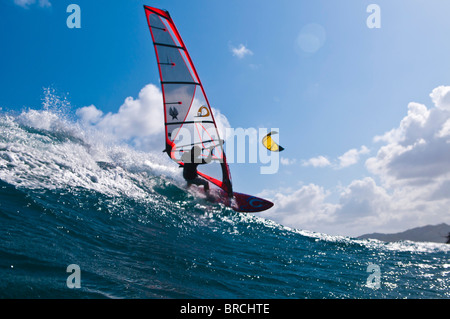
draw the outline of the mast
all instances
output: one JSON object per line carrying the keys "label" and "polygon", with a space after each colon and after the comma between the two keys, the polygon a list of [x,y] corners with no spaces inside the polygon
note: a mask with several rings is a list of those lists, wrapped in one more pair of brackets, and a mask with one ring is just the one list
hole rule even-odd
{"label": "mast", "polygon": [[[214,176],[208,172],[199,171],[199,175],[221,188],[232,198],[233,194],[230,171],[223,148],[223,142],[220,138],[215,119],[203,86],[187,49],[168,11],[155,8],[144,5],[149,28],[152,38],[156,55],[163,97],[165,129],[165,151],[173,160],[182,165],[181,157],[183,153],[194,145],[201,145],[204,151],[213,152],[215,165],[210,164],[202,165],[212,167],[220,163],[220,172],[222,176]],[[191,140],[187,142],[182,138],[190,134]]]}

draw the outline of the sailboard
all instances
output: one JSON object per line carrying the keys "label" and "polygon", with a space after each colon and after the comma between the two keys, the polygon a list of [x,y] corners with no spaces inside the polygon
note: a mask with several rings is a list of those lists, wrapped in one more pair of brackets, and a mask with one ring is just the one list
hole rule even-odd
{"label": "sailboard", "polygon": [[198,173],[201,178],[216,186],[216,190],[213,194],[218,201],[240,212],[256,212],[266,210],[273,206],[272,202],[254,196],[233,192],[231,175],[223,145],[212,110],[197,72],[185,45],[168,11],[143,5],[154,46],[158,67],[163,98],[165,133],[165,151],[171,159],[180,165],[184,165],[182,158],[183,154],[191,150],[193,146],[200,146],[201,150],[200,158],[211,159],[210,163],[198,166]]}

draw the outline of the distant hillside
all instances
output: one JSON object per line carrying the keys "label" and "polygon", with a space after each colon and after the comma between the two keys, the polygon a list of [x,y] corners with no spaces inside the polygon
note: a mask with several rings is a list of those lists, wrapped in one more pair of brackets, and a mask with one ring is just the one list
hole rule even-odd
{"label": "distant hillside", "polygon": [[369,238],[389,242],[404,240],[416,241],[423,242],[432,242],[445,243],[447,240],[446,236],[450,234],[450,225],[444,223],[436,225],[429,225],[415,228],[407,230],[406,231],[392,234],[375,233],[369,234],[365,234],[358,237],[358,238],[363,239],[367,239]]}

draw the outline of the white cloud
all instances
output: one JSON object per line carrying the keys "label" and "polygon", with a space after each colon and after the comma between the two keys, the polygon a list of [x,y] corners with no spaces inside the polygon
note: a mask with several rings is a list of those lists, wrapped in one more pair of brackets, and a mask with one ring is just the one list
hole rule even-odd
{"label": "white cloud", "polygon": [[119,140],[133,140],[136,145],[145,148],[144,144],[156,139],[156,136],[160,136],[159,142],[163,140],[164,126],[164,117],[162,104],[163,104],[161,91],[154,84],[148,84],[140,91],[137,99],[128,96],[120,107],[117,113],[111,113],[103,114],[103,112],[92,105],[78,109],[76,113],[82,124],[93,127]]}
{"label": "white cloud", "polygon": [[283,157],[281,157],[280,160],[281,164],[284,165],[292,165],[296,163],[296,159],[291,159]]}
{"label": "white cloud", "polygon": [[231,47],[232,54],[240,59],[241,59],[248,55],[253,55],[253,52],[247,48],[242,44],[240,44],[238,48],[234,47]]}
{"label": "white cloud", "polygon": [[437,108],[446,109],[450,109],[450,86],[440,86],[436,88],[430,94],[430,96],[433,102]]}
{"label": "white cloud", "polygon": [[367,177],[361,180],[353,180],[348,187],[344,189],[340,195],[340,201],[339,199],[340,206],[336,213],[340,218],[344,218],[352,220],[356,218],[371,216],[378,217],[385,212],[391,211],[390,202],[390,198],[385,189],[376,185],[375,181],[370,177]]}
{"label": "white cloud", "polygon": [[231,126],[226,116],[221,113],[219,109],[211,108],[212,112],[213,113],[219,135],[222,140],[227,140],[229,136],[228,136],[227,132],[230,132],[226,129],[231,128]]}
{"label": "white cloud", "polygon": [[329,224],[334,221],[334,212],[338,206],[326,202],[326,199],[329,194],[321,187],[313,184],[309,184],[295,190],[290,189],[281,190],[274,192],[265,192],[258,195],[271,198],[276,205],[270,210],[261,214],[262,216],[271,218],[283,225],[305,229],[304,227],[315,229],[327,223]]}
{"label": "white cloud", "polygon": [[42,7],[51,7],[51,2],[50,4],[49,0],[39,0],[39,6]]}
{"label": "white cloud", "polygon": [[319,167],[323,167],[330,166],[331,164],[331,163],[326,157],[322,156],[318,156],[318,157],[311,158],[305,161],[303,161],[302,165],[305,166]]}
{"label": "white cloud", "polygon": [[395,214],[398,205],[392,205],[393,200],[383,187],[377,185],[372,178],[366,178],[354,181],[340,191],[338,201],[334,203],[331,199],[335,194],[331,191],[314,184],[305,185],[297,189],[285,189],[274,192],[266,191],[258,195],[271,199],[276,204],[273,208],[260,215],[274,220],[284,225],[300,229],[321,232],[334,235],[344,235],[355,236],[372,232],[376,229],[394,229],[399,226],[399,216]]}
{"label": "white cloud", "polygon": [[101,119],[103,115],[102,111],[97,109],[94,105],[89,105],[91,106],[84,107],[76,110],[76,114],[81,120],[84,124],[88,124],[92,125],[98,123]]}
{"label": "white cloud", "polygon": [[[32,5],[36,3],[36,0],[14,0],[14,3],[17,5],[27,9]],[[38,4],[40,8],[41,7],[51,7],[51,2],[50,4],[49,0],[39,0]]]}
{"label": "white cloud", "polygon": [[450,119],[448,119],[442,126],[441,130],[437,133],[437,137],[441,137],[439,138],[450,136]]}
{"label": "white cloud", "polygon": [[14,2],[15,4],[25,8],[28,8],[28,6],[35,3],[37,1],[35,0],[14,0]]}
{"label": "white cloud", "polygon": [[359,161],[360,155],[369,153],[369,149],[365,146],[363,145],[360,149],[360,150],[356,149],[352,149],[343,154],[342,156],[338,157],[339,161],[339,167],[342,168],[350,166],[355,164]]}
{"label": "white cloud", "polygon": [[450,205],[450,147],[450,86],[439,86],[433,90],[430,96],[434,106],[430,108],[422,104],[413,102],[409,103],[407,115],[400,121],[399,126],[381,136],[376,137],[373,141],[385,143],[379,149],[376,155],[366,160],[366,167],[368,171],[378,177],[382,183],[382,187],[392,193],[390,201],[391,211],[398,219],[402,219],[406,222],[415,222],[419,225],[443,222],[449,222],[450,216],[447,209]]}
{"label": "white cloud", "polygon": [[386,143],[379,150],[375,157],[369,158],[366,162],[366,166],[370,172],[381,177],[384,183],[389,187],[402,186],[432,185],[450,179],[450,141],[449,137],[450,129],[450,87],[439,86],[430,95],[436,107],[428,109],[425,105],[414,103],[408,104],[408,113],[401,121],[398,127],[375,139]]}
{"label": "white cloud", "polygon": [[302,166],[307,167],[332,167],[336,169],[344,168],[355,164],[359,162],[361,155],[367,154],[371,151],[367,147],[363,145],[359,150],[355,148],[356,149],[351,149],[342,155],[337,158],[338,162],[336,165],[335,161],[331,162],[327,157],[323,156],[319,156],[311,158],[307,160],[302,160]]}
{"label": "white cloud", "polygon": [[408,143],[417,139],[418,134],[423,136],[423,129],[430,115],[430,112],[425,105],[413,102],[408,104],[408,115],[401,120],[399,127],[393,129],[381,136],[375,136],[374,139],[375,142],[384,142],[393,143],[402,142],[403,144]]}
{"label": "white cloud", "polygon": [[[273,201],[275,205],[269,210],[260,214],[264,217],[274,220],[283,225],[299,229],[320,232],[333,235],[358,236],[366,233],[381,232],[398,232],[414,227],[445,222],[450,223],[450,217],[447,212],[450,204],[450,190],[443,191],[442,187],[430,193],[435,198],[423,197],[420,188],[399,188],[391,190],[377,184],[371,176],[362,179],[352,181],[347,187],[342,187],[340,191],[335,189],[327,190],[318,185],[311,184],[295,189],[284,189],[276,191],[264,191],[257,195]],[[444,186],[450,186],[448,181]],[[332,199],[337,197],[337,201]]]}
{"label": "white cloud", "polygon": [[[162,94],[159,88],[152,84],[149,84],[140,90],[137,100],[132,97],[127,97],[124,102],[119,108],[117,113],[110,112],[106,114],[93,105],[87,106],[76,110],[76,114],[79,118],[80,123],[85,126],[93,128],[105,134],[105,138],[109,138],[114,140],[129,141],[139,148],[145,150],[151,150],[155,148],[162,148],[164,137],[164,116]],[[228,119],[217,109],[212,108],[217,127],[221,138],[226,140],[226,128],[230,127]]]}
{"label": "white cloud", "polygon": [[[366,160],[365,167],[372,176],[354,180],[346,186],[327,190],[312,184],[295,189],[281,190],[267,197],[275,202],[275,206],[263,215],[288,226],[331,234],[356,236],[364,233],[381,232],[398,232],[414,227],[445,222],[450,224],[450,215],[448,211],[450,204],[450,86],[439,86],[430,95],[434,107],[429,108],[425,105],[413,102],[409,103],[407,113],[398,126],[382,135],[375,137],[373,142],[382,143],[376,154]],[[358,149],[351,149],[338,158],[340,164],[334,165],[326,157],[320,156],[303,162],[304,166],[323,166],[346,167],[357,162],[362,154],[368,154],[369,150],[365,145]]]}

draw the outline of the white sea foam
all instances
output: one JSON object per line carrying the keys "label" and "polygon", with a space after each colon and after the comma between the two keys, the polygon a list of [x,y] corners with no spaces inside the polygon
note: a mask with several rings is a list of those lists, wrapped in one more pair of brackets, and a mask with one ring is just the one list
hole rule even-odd
{"label": "white sea foam", "polygon": [[103,132],[92,130],[86,131],[77,122],[71,122],[60,115],[48,109],[23,111],[19,116],[0,114],[0,178],[14,186],[35,189],[45,188],[52,189],[71,187],[80,187],[114,196],[125,195],[137,198],[148,198],[148,192],[152,185],[151,181],[154,176],[165,176],[177,182],[178,168],[167,157],[157,153],[138,151],[124,143],[115,143],[110,139],[106,138]]}

